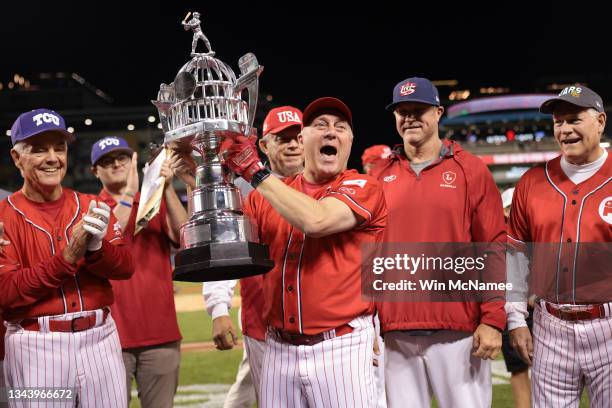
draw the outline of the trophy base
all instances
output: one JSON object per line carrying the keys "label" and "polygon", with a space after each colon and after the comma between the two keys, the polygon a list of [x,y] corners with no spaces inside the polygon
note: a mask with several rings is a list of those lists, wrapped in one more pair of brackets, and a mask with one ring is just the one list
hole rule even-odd
{"label": "trophy base", "polygon": [[173,275],[173,281],[201,282],[238,279],[268,272],[274,265],[273,261],[269,259],[269,253],[267,245],[251,242],[232,242],[218,243],[214,242],[200,246],[179,251],[175,258],[175,267]]}

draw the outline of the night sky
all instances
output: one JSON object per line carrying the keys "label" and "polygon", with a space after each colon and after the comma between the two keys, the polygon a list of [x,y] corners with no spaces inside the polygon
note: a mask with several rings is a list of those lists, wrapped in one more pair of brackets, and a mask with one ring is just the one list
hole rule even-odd
{"label": "night sky", "polygon": [[607,55],[607,24],[593,20],[594,9],[580,15],[536,14],[533,9],[513,3],[513,7],[492,3],[476,12],[459,9],[449,10],[439,2],[418,9],[408,2],[373,2],[368,5],[332,6],[328,4],[250,2],[246,5],[227,1],[201,2],[128,2],[106,1],[102,2],[17,1],[3,4],[1,12],[1,36],[0,81],[7,82],[15,72],[22,74],[59,71],[76,72],[111,96],[117,106],[147,105],[155,96],[161,82],[170,83],[181,65],[189,59],[192,34],[184,31],[180,23],[187,11],[198,10],[202,15],[202,27],[218,56],[238,72],[237,59],[247,52],[253,52],[265,69],[260,80],[260,91],[273,95],[275,104],[291,104],[301,108],[316,97],[329,95],[342,98],[353,109],[356,140],[353,156],[359,156],[363,147],[380,142],[394,143],[398,141],[391,115],[384,110],[396,82],[415,75],[438,79],[457,79],[464,84],[522,86],[525,80],[554,75],[566,79],[574,75],[611,74],[612,60]]}

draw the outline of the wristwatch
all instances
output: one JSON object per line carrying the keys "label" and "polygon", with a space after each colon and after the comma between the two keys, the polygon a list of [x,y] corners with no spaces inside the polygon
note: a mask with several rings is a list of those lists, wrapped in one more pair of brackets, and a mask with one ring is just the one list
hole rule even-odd
{"label": "wristwatch", "polygon": [[271,172],[268,168],[263,168],[255,173],[252,178],[251,182],[251,186],[255,189],[257,188],[259,184],[265,180],[266,178],[270,176]]}

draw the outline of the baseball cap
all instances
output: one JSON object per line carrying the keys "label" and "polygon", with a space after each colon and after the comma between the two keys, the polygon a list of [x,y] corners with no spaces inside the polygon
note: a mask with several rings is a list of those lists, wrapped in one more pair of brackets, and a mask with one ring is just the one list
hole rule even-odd
{"label": "baseball cap", "polygon": [[511,187],[502,192],[501,196],[503,208],[507,208],[511,205],[513,196],[515,189],[514,187]]}
{"label": "baseball cap", "polygon": [[18,142],[22,141],[36,135],[46,132],[56,132],[64,134],[71,143],[75,138],[73,134],[67,131],[64,118],[56,112],[48,109],[42,108],[23,113],[16,119],[11,128],[11,141],[13,146]]}
{"label": "baseball cap", "polygon": [[345,103],[338,99],[333,97],[323,97],[317,99],[312,102],[304,109],[302,121],[304,126],[308,126],[313,119],[319,114],[330,111],[339,113],[346,118],[351,128],[353,127],[351,111]]}
{"label": "baseball cap", "polygon": [[381,159],[385,159],[391,154],[391,150],[389,146],[385,145],[374,145],[364,150],[361,159],[363,165],[367,164],[372,163]]}
{"label": "baseball cap", "polygon": [[592,108],[600,112],[604,112],[603,102],[601,97],[592,90],[585,86],[577,84],[565,87],[557,97],[549,99],[543,102],[540,107],[540,112],[547,114],[552,114],[557,103],[562,101],[581,107],[588,108]]}
{"label": "baseball cap", "polygon": [[126,140],[120,137],[114,136],[107,136],[95,142],[92,147],[91,154],[91,163],[93,167],[97,162],[100,159],[107,154],[116,151],[124,151],[129,153],[133,153],[133,150],[129,146]]}
{"label": "baseball cap", "polygon": [[425,78],[417,77],[411,77],[396,84],[393,91],[393,96],[392,103],[386,106],[386,110],[392,110],[398,104],[404,102],[418,102],[436,106],[440,106],[439,92],[432,82]]}
{"label": "baseball cap", "polygon": [[302,123],[302,112],[297,108],[290,106],[283,106],[270,110],[264,120],[263,127],[263,136],[269,133],[277,133],[287,128],[294,126],[299,126],[301,129]]}

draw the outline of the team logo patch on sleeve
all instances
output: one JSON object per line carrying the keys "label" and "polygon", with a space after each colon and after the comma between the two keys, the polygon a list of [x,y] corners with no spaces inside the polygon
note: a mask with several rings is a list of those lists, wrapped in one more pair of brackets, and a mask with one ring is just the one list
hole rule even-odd
{"label": "team logo patch on sleeve", "polygon": [[609,196],[604,199],[600,204],[599,209],[599,214],[601,218],[609,224],[612,224],[612,196]]}
{"label": "team logo patch on sleeve", "polygon": [[367,182],[367,180],[363,179],[357,179],[355,180],[347,180],[342,182],[342,185],[345,186],[358,186],[363,189]]}

